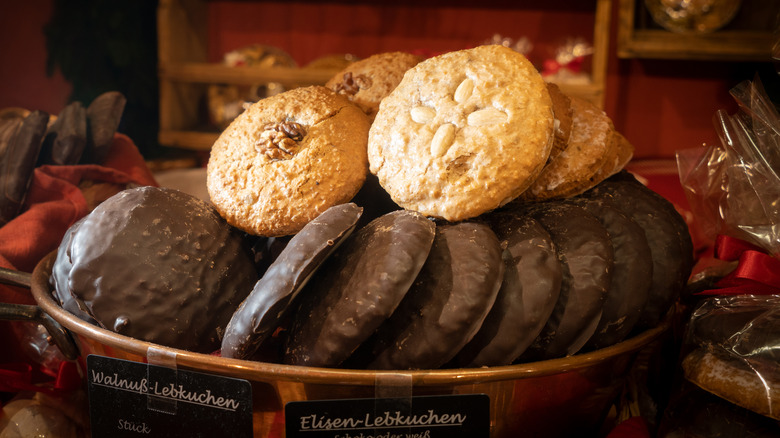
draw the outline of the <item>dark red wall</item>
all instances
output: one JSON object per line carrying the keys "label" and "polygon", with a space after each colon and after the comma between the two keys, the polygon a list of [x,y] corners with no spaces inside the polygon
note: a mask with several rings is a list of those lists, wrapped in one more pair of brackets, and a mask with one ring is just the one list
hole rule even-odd
{"label": "dark red wall", "polygon": [[[433,53],[473,46],[497,33],[514,38],[528,36],[536,46],[530,56],[537,65],[567,36],[592,36],[592,6],[582,5],[587,2],[558,0],[515,2],[491,2],[487,7],[478,2],[445,1],[423,2],[400,1],[390,6],[385,2],[365,0],[348,2],[227,2],[209,2],[209,58],[217,62],[224,52],[246,44],[262,42],[284,48],[301,66],[322,55],[348,52],[363,57],[379,51],[404,50]],[[718,141],[711,120],[717,109],[734,110],[728,90],[742,80],[752,79],[759,64],[715,62],[651,60],[623,60],[616,57],[613,37],[610,49],[605,108],[617,127],[636,147],[635,158],[670,158],[678,150]],[[0,107],[19,106],[57,113],[67,102],[71,87],[58,73],[49,78],[45,71],[46,49],[42,30],[51,12],[51,0],[28,0],[23,2],[4,2],[0,12]],[[616,36],[615,15],[618,1],[614,0],[612,35]]]}
{"label": "dark red wall", "polygon": [[52,0],[47,0],[4,1],[0,7],[0,109],[8,107],[19,107],[42,110],[56,114],[64,107],[71,90],[70,84],[57,72],[50,78],[46,73],[46,50],[43,29],[52,11]]}

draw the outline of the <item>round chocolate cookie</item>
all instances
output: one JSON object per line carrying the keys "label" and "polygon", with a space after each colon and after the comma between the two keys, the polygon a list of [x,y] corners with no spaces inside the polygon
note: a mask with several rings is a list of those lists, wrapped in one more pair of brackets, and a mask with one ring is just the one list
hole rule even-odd
{"label": "round chocolate cookie", "polygon": [[424,60],[408,71],[399,85],[383,101],[369,133],[368,154],[371,172],[378,176],[380,183],[399,206],[453,222],[474,217],[508,203],[522,193],[537,176],[547,161],[552,147],[554,119],[550,94],[542,77],[528,59],[512,49],[498,45],[486,45],[470,49],[452,52]]}
{"label": "round chocolate cookie", "polygon": [[368,170],[366,151],[369,122],[365,114],[347,99],[322,86],[313,86],[294,89],[259,101],[248,108],[225,129],[212,147],[207,169],[207,188],[211,200],[228,223],[250,234],[273,237],[295,234],[306,224],[331,206],[349,202],[362,186]]}
{"label": "round chocolate cookie", "polygon": [[608,232],[613,247],[614,259],[612,277],[602,310],[602,315],[595,332],[586,345],[585,349],[598,349],[612,345],[624,339],[631,331],[638,320],[647,300],[652,279],[652,261],[651,252],[642,228],[606,199],[596,198],[575,198],[574,202],[596,217]]}
{"label": "round chocolate cookie", "polygon": [[472,367],[508,365],[518,358],[539,334],[547,321],[558,299],[562,278],[562,265],[558,259],[551,236],[538,222],[529,216],[509,213],[494,214],[489,217],[490,225],[501,242],[505,271],[503,281],[494,305],[476,335],[457,355],[450,364],[455,367]]}
{"label": "round chocolate cookie", "polygon": [[57,255],[52,266],[52,273],[50,279],[50,283],[54,290],[55,299],[59,302],[62,308],[86,322],[91,324],[98,325],[96,321],[87,312],[79,307],[79,301],[74,298],[71,293],[68,284],[69,279],[68,275],[72,268],[72,264],[70,260],[70,242],[72,234],[76,231],[85,218],[82,217],[67,230],[57,250]]}
{"label": "round chocolate cookie", "polygon": [[642,227],[649,245],[653,264],[653,274],[648,299],[637,323],[638,328],[648,328],[656,326],[666,314],[685,286],[693,264],[693,254],[691,240],[685,223],[670,203],[631,177],[624,171],[588,191],[582,195],[589,198],[605,197],[630,218]]}
{"label": "round chocolate cookie", "polygon": [[[251,252],[239,232],[227,224],[212,206],[196,197],[176,190],[151,187],[141,187],[122,191],[103,202],[90,213],[63,244],[69,244],[70,270],[54,270],[54,276],[67,275],[68,290],[81,308],[90,314],[101,326],[120,334],[170,347],[206,353],[211,353],[219,348],[222,331],[241,301],[248,295],[258,278]],[[55,284],[62,284],[63,280],[55,277]]]}
{"label": "round chocolate cookie", "polygon": [[402,210],[398,210],[379,217],[355,233],[326,263],[302,295],[301,303],[288,336],[285,364],[332,367],[340,364],[391,315],[406,294],[427,259],[435,234],[435,224],[418,213]]}
{"label": "round chocolate cookie", "polygon": [[403,52],[385,52],[370,56],[352,63],[328,80],[324,86],[346,97],[364,111],[372,122],[375,118],[382,100],[395,89],[402,79],[405,72],[423,60],[421,56]]}
{"label": "round chocolate cookie", "polygon": [[594,333],[601,317],[606,294],[610,287],[614,256],[612,245],[607,231],[598,219],[583,208],[570,203],[560,202],[547,202],[528,206],[528,214],[540,222],[550,234],[557,250],[558,257],[563,266],[563,278],[559,298],[551,315],[540,334],[521,357],[520,361],[540,360],[572,355],[578,352]]}
{"label": "round chocolate cookie", "polygon": [[682,261],[683,265],[682,272],[683,282],[687,282],[695,262],[694,253],[694,249],[688,225],[684,218],[677,209],[674,204],[662,196],[641,183],[633,174],[625,170],[621,170],[610,177],[609,181],[622,181],[634,184],[639,190],[643,190],[649,199],[653,200],[659,208],[666,212],[672,225],[676,230],[681,242],[683,256]]}
{"label": "round chocolate cookie", "polygon": [[392,316],[378,329],[376,333],[359,347],[353,358],[348,359],[350,364],[365,362],[365,369],[432,369],[439,368],[453,358],[457,353],[476,333],[493,305],[502,281],[504,269],[499,242],[495,234],[487,225],[467,221],[451,225],[438,225],[433,245],[420,273]]}
{"label": "round chocolate cookie", "polygon": [[305,285],[330,255],[353,231],[362,212],[361,208],[352,203],[347,203],[331,207],[303,227],[287,244],[279,255],[271,264],[248,296],[240,305],[228,323],[222,340],[221,355],[225,357],[244,359],[254,354],[262,341],[278,327],[280,321]]}

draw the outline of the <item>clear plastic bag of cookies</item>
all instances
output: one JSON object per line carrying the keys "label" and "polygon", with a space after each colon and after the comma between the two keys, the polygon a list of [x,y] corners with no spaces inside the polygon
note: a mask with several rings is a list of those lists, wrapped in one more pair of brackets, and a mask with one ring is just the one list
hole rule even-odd
{"label": "clear plastic bag of cookies", "polygon": [[738,110],[732,115],[723,110],[716,111],[713,122],[721,144],[677,152],[677,160],[681,181],[702,234],[713,241],[716,235],[728,235],[756,245],[775,257],[780,253],[780,197],[780,116],[764,89],[758,77],[752,81],[744,81],[731,89],[730,93],[738,105]]}
{"label": "clear plastic bag of cookies", "polygon": [[682,356],[682,372],[687,381],[712,394],[737,406],[776,420],[780,420],[780,344],[780,295],[732,295],[710,297],[700,302],[691,315],[683,341]]}

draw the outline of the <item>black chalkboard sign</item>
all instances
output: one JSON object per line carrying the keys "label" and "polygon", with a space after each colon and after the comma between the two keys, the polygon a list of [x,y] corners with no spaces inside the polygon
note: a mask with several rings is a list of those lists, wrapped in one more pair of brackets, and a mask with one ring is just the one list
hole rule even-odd
{"label": "black chalkboard sign", "polygon": [[488,438],[490,425],[489,410],[489,396],[482,394],[434,396],[417,396],[401,398],[351,399],[290,402],[285,405],[285,425],[287,438],[474,438]]}
{"label": "black chalkboard sign", "polygon": [[224,377],[93,355],[87,358],[87,376],[90,420],[93,437],[209,437],[224,436],[252,438],[252,385],[246,380]]}

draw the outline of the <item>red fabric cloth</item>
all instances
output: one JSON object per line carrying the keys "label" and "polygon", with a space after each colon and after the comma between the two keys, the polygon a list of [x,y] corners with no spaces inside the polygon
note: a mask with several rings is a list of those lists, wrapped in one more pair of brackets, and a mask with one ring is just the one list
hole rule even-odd
{"label": "red fabric cloth", "polygon": [[[45,255],[57,249],[62,238],[69,227],[89,212],[88,202],[78,185],[83,181],[89,181],[120,184],[157,185],[142,156],[131,139],[125,135],[117,133],[114,137],[110,153],[103,165],[42,166],[35,169],[22,212],[19,216],[0,228],[0,266],[29,273]],[[25,356],[9,322],[0,321],[0,363],[26,360]],[[30,291],[24,288],[0,285],[0,302],[16,304],[35,304]]]}

